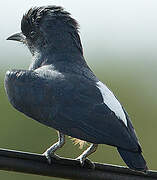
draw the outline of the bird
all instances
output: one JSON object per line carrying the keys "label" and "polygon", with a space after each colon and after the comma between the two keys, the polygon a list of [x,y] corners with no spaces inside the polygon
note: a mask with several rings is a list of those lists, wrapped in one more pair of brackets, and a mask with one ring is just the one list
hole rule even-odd
{"label": "bird", "polygon": [[143,172],[147,172],[148,168],[145,160],[142,154],[142,149],[133,126],[130,118],[128,114],[117,98],[107,86],[99,80],[87,64],[84,57],[82,44],[79,33],[80,27],[77,21],[72,17],[70,13],[60,6],[52,5],[47,6],[31,7],[23,16],[21,22],[21,32],[12,35],[6,39],[23,43],[30,50],[32,57],[32,62],[27,70],[17,69],[7,70],[4,81],[6,93],[10,102],[14,108],[23,113],[27,116],[47,126],[57,130],[58,134],[58,141],[45,151],[44,153],[49,163],[52,163],[51,157],[60,158],[55,152],[64,145],[66,135],[74,138],[76,143],[82,145],[87,141],[90,145],[77,159],[83,167],[86,161],[92,162],[86,157],[95,152],[99,144],[105,144],[116,147],[122,159],[130,169]]}

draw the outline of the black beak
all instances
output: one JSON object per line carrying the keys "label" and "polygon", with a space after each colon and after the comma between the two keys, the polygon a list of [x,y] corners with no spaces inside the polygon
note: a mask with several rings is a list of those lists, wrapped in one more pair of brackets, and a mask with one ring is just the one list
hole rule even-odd
{"label": "black beak", "polygon": [[18,33],[14,34],[7,38],[7,40],[12,40],[22,42],[24,42],[26,38],[23,34],[22,32],[20,33]]}

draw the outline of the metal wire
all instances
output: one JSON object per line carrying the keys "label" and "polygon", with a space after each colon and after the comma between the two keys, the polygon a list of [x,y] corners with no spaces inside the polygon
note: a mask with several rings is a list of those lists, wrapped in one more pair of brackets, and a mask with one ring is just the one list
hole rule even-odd
{"label": "metal wire", "polygon": [[54,177],[59,177],[64,179],[83,180],[157,180],[157,171],[150,171],[146,174],[139,172],[133,171],[125,167],[106,164],[103,164],[95,163],[95,169],[92,169],[88,168],[88,164],[86,164],[86,162],[84,167],[80,167],[80,165],[79,161],[74,160],[70,159],[59,159],[61,160],[52,159],[52,164],[48,164],[47,159],[43,155],[25,152],[16,151],[12,150],[4,149],[0,149],[0,170],[10,171],[14,171],[24,173],[34,174],[38,175]]}

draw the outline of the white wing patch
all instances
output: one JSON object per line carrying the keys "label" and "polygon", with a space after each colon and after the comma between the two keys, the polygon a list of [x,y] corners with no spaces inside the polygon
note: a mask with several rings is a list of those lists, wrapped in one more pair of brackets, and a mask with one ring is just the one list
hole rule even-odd
{"label": "white wing patch", "polygon": [[96,84],[100,91],[102,95],[104,103],[115,113],[118,118],[120,118],[120,120],[122,120],[127,127],[127,120],[121,105],[112,92],[108,89],[106,85],[105,85],[101,82],[100,81],[96,83]]}

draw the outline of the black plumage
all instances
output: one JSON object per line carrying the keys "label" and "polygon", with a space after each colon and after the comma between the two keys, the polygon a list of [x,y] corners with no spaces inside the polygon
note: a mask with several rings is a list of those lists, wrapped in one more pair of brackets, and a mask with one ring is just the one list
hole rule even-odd
{"label": "black plumage", "polygon": [[14,35],[8,38],[10,40],[15,40],[20,41],[27,45],[31,52],[33,57],[33,61],[28,70],[11,70],[6,73],[5,82],[5,86],[7,94],[12,105],[21,112],[47,126],[54,128],[63,134],[95,144],[107,144],[117,147],[120,154],[123,159],[130,168],[137,170],[146,171],[147,169],[146,163],[141,153],[141,148],[130,120],[126,112],[109,89],[98,80],[86,63],[83,56],[83,51],[78,31],[79,27],[77,22],[70,15],[70,14],[61,7],[57,6],[46,6],[44,7],[36,7],[29,10],[23,17],[21,23],[21,28],[22,32]]}

